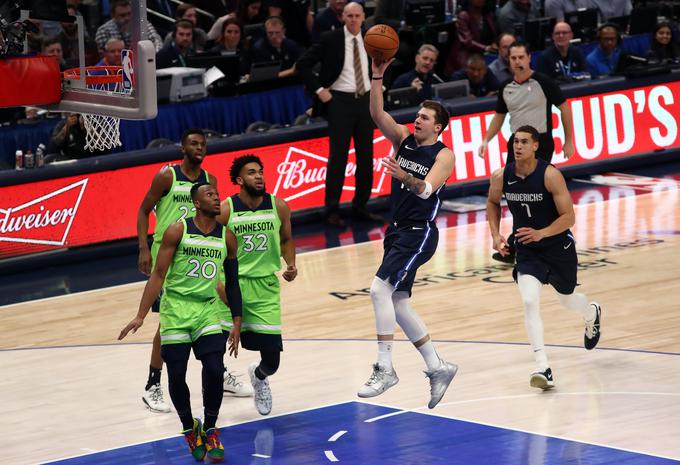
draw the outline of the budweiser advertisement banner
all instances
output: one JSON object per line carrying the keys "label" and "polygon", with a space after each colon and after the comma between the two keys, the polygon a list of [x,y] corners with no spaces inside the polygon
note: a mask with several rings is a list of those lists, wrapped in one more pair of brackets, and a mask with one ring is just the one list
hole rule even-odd
{"label": "budweiser advertisement banner", "polygon": [[[137,211],[154,175],[164,164],[148,165],[0,188],[0,258],[135,237]],[[553,117],[556,152],[553,163],[557,165],[572,165],[616,157],[622,157],[678,145],[680,118],[680,82],[665,84],[573,99],[569,101],[573,113],[576,154],[569,160],[564,159],[562,151],[564,135],[558,111],[554,109]],[[219,193],[224,197],[237,191],[228,178],[228,170],[234,157],[255,152],[265,163],[265,175],[268,191],[288,201],[293,211],[323,206],[328,140],[323,137],[235,152],[210,154],[204,162],[204,168],[217,176]],[[475,155],[494,112],[452,116],[449,126],[442,135],[443,142],[453,148],[456,158],[455,171],[448,181],[448,185],[488,178],[491,172],[504,165],[507,141],[510,135],[507,117],[499,136],[491,142],[485,160]],[[379,161],[393,153],[392,145],[376,130],[374,141],[374,157],[373,196],[389,195],[390,179]],[[342,200],[350,202],[354,190],[355,156],[352,148],[346,170],[346,179]],[[154,230],[153,214],[149,226]]]}

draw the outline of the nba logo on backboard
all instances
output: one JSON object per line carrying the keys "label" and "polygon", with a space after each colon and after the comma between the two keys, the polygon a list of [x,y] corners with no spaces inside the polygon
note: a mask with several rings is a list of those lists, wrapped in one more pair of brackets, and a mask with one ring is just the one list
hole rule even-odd
{"label": "nba logo on backboard", "polygon": [[123,91],[128,93],[132,91],[134,80],[133,53],[131,50],[121,50],[122,66],[122,78]]}

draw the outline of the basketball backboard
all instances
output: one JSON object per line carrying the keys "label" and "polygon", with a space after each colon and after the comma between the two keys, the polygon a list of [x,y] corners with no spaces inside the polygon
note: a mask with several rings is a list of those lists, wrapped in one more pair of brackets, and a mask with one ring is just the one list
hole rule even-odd
{"label": "basketball backboard", "polygon": [[[146,0],[130,0],[131,16],[127,24],[130,34],[130,41],[126,46],[130,51],[124,51],[122,58],[123,92],[113,92],[107,88],[87,86],[85,82],[85,76],[92,73],[87,72],[84,65],[85,58],[84,27],[82,16],[78,15],[76,21],[79,39],[80,71],[74,75],[79,79],[64,79],[61,102],[44,107],[50,111],[83,113],[102,115],[125,119],[138,120],[155,118],[157,111],[156,82],[155,73],[155,47],[148,37],[148,25],[146,13]],[[22,10],[22,17],[30,18],[31,10]]]}

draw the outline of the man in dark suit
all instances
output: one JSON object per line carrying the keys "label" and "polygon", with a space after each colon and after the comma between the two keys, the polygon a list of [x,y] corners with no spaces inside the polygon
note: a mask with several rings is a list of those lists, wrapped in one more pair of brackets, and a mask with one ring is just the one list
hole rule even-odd
{"label": "man in dark suit", "polygon": [[[320,113],[327,118],[330,143],[330,150],[327,168],[325,202],[326,224],[337,227],[344,227],[345,223],[339,213],[339,204],[345,176],[350,140],[353,136],[356,155],[356,188],[351,212],[356,219],[374,221],[381,219],[367,210],[366,205],[371,193],[373,173],[373,138],[374,124],[369,112],[370,62],[364,47],[361,29],[364,18],[363,7],[357,3],[348,3],[343,10],[344,27],[323,34],[320,41],[310,47],[297,63],[297,69],[309,92],[318,98]],[[315,76],[313,69],[318,62],[320,66],[319,76]]]}

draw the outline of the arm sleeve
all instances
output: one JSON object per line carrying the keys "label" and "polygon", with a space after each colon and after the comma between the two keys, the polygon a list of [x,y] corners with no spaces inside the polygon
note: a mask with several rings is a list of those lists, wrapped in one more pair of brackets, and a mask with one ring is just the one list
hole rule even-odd
{"label": "arm sleeve", "polygon": [[242,297],[239,284],[238,273],[238,259],[227,259],[224,264],[225,272],[225,289],[230,310],[233,318],[242,316]]}

